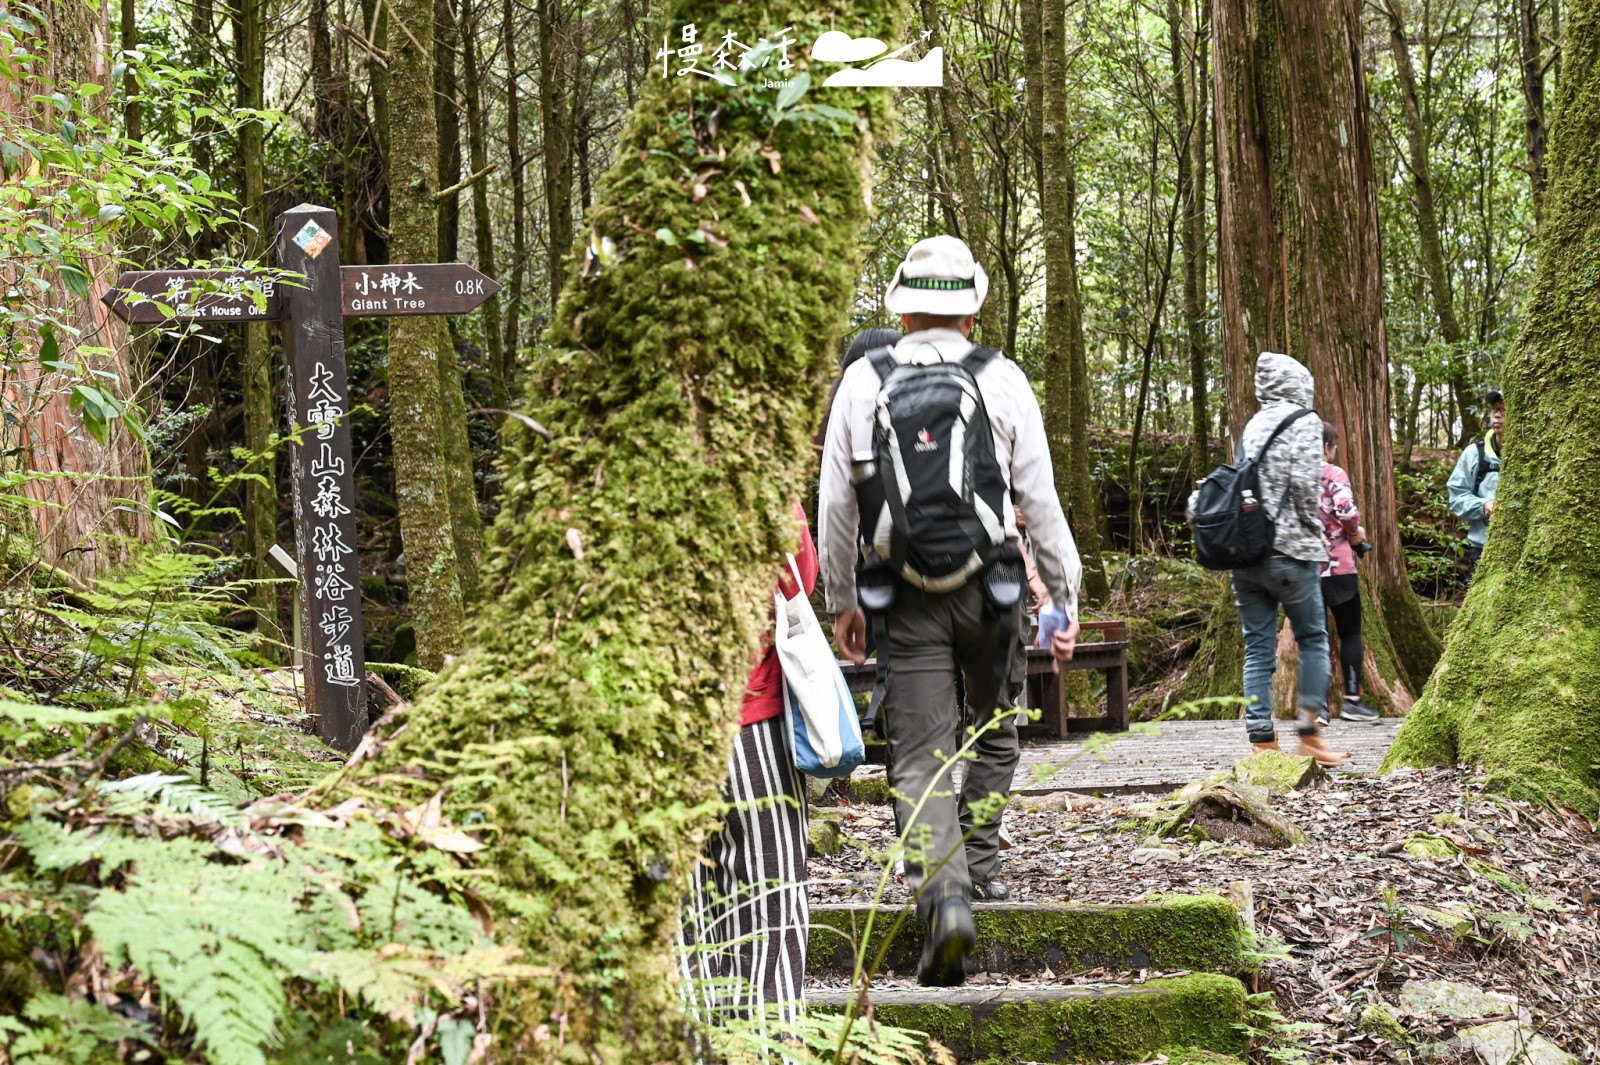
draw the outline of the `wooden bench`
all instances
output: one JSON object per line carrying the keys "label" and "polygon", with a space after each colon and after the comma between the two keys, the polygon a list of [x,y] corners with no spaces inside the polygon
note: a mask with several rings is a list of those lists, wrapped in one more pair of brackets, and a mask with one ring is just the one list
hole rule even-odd
{"label": "wooden bench", "polygon": [[[1067,712],[1062,674],[1055,672],[1051,653],[1046,649],[1029,647],[1027,674],[1027,707],[1043,711],[1038,727],[1064,739],[1068,734],[1095,731],[1125,731],[1129,724],[1126,627],[1123,621],[1113,621],[1083,622],[1073,660],[1063,665],[1063,672],[1090,670],[1103,672],[1106,680],[1106,713],[1090,717],[1070,717]],[[852,693],[871,693],[876,673],[876,660],[870,659],[861,666],[841,659],[840,666]]]}

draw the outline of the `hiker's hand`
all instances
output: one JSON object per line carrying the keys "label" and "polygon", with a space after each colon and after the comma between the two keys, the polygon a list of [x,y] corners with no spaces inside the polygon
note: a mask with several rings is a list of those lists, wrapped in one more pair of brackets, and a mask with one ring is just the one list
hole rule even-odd
{"label": "hiker's hand", "polygon": [[1053,672],[1060,674],[1062,664],[1072,660],[1080,628],[1079,621],[1073,620],[1063,629],[1052,633],[1051,650],[1054,657]]}
{"label": "hiker's hand", "polygon": [[1030,607],[1035,613],[1046,608],[1051,605],[1049,590],[1036,572],[1029,578],[1029,587],[1031,599]]}
{"label": "hiker's hand", "polygon": [[837,644],[843,655],[858,666],[865,662],[866,621],[863,611],[858,608],[850,608],[836,615],[834,623],[834,631]]}
{"label": "hiker's hand", "polygon": [[1353,546],[1366,542],[1368,538],[1364,527],[1358,526],[1354,535],[1349,538],[1349,542]]}
{"label": "hiker's hand", "polygon": [[1485,518],[1491,516],[1495,505],[1495,500],[1485,500],[1484,508]]}

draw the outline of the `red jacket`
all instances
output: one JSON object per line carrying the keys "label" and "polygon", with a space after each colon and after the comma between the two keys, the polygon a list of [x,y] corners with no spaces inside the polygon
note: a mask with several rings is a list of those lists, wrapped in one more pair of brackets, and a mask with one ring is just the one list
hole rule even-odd
{"label": "red jacket", "polygon": [[[781,665],[772,643],[770,630],[763,642],[759,661],[748,675],[740,722],[747,725],[777,717],[783,712],[783,691]],[[794,556],[804,585],[804,594],[809,595],[815,587],[818,573],[818,558],[803,508],[797,505],[795,511],[800,531],[800,544]],[[777,586],[788,599],[798,594],[786,559]]]}

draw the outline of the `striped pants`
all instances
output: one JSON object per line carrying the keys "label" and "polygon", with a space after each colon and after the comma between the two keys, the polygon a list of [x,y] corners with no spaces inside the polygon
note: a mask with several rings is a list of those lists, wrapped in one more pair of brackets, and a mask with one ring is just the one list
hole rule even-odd
{"label": "striped pants", "polygon": [[690,1013],[707,1025],[732,1017],[753,1018],[776,1037],[803,1007],[803,986],[809,918],[806,891],[806,820],[803,782],[788,748],[782,716],[742,727],[731,754],[729,778],[722,797],[731,805],[721,829],[710,838],[690,881],[684,907],[679,969]]}

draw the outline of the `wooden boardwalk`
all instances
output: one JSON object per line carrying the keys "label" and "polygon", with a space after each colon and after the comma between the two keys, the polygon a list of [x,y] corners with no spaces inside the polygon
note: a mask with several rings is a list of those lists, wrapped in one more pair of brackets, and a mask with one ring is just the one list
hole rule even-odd
{"label": "wooden boardwalk", "polygon": [[[1106,734],[1109,745],[1098,751],[1086,751],[1082,740],[1040,743],[1024,748],[1016,779],[1024,793],[1061,790],[1114,793],[1171,790],[1231,764],[1250,753],[1242,721],[1165,722],[1156,726],[1160,734],[1151,736],[1138,733]],[[1402,719],[1395,718],[1372,723],[1334,723],[1323,732],[1330,748],[1350,752],[1354,756],[1335,772],[1375,773],[1397,732]],[[1292,753],[1295,747],[1292,722],[1279,722],[1280,746]],[[1040,781],[1034,767],[1063,766],[1051,776]]]}
{"label": "wooden boardwalk", "polygon": [[[1250,754],[1242,720],[1159,723],[1155,736],[1135,732],[1102,734],[1065,741],[1046,741],[1024,745],[1015,781],[1016,790],[1027,795],[1067,791],[1089,794],[1123,794],[1171,791]],[[1344,723],[1337,720],[1323,732],[1330,748],[1353,753],[1353,757],[1334,773],[1374,774],[1397,733],[1402,719],[1394,718],[1372,723]],[[1279,740],[1285,751],[1294,752],[1293,723],[1279,722]],[[883,775],[882,766],[866,766],[856,771],[858,776]],[[1085,742],[1105,744],[1097,751],[1088,749]],[[1060,766],[1053,774],[1044,775],[1050,766]]]}

